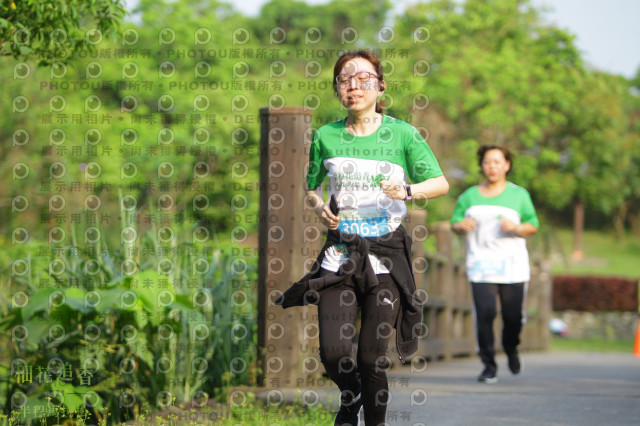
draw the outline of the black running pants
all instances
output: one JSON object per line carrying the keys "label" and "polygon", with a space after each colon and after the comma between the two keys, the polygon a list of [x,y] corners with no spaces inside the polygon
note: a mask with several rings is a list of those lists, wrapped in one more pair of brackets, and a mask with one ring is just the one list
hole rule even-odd
{"label": "black running pants", "polygon": [[[320,356],[327,373],[340,389],[342,397],[347,401],[361,393],[366,424],[371,426],[384,425],[389,394],[386,371],[390,366],[386,356],[386,351],[400,307],[399,292],[396,285],[389,274],[382,274],[377,276],[380,284],[368,294],[357,297],[355,291],[347,285],[343,284],[322,290],[318,305]],[[361,308],[361,327],[359,335],[356,362],[351,356],[353,339],[356,334],[355,323],[358,304]],[[322,273],[329,273],[322,269]]]}
{"label": "black running pants", "polygon": [[493,322],[497,312],[497,298],[500,299],[501,312],[503,321],[502,344],[505,353],[515,352],[520,341],[519,337],[524,320],[523,306],[525,289],[524,283],[506,284],[480,283],[471,282],[475,312],[475,320],[478,348],[478,352],[482,361],[485,366],[496,367],[495,358],[495,345],[493,329]]}

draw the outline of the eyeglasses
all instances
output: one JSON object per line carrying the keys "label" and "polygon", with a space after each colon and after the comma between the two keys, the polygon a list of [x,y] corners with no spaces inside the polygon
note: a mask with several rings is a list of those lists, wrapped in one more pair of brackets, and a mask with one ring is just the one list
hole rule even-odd
{"label": "eyeglasses", "polygon": [[340,74],[336,77],[335,81],[337,85],[344,87],[349,84],[354,77],[358,84],[363,83],[368,83],[372,78],[379,79],[379,76],[373,73],[365,71],[361,71],[352,75],[344,74]]}

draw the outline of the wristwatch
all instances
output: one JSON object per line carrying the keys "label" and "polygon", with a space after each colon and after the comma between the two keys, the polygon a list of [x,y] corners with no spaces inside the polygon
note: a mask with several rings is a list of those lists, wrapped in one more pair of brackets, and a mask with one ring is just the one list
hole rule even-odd
{"label": "wristwatch", "polygon": [[412,198],[411,188],[410,185],[405,185],[404,188],[405,186],[406,195],[405,200],[411,200]]}

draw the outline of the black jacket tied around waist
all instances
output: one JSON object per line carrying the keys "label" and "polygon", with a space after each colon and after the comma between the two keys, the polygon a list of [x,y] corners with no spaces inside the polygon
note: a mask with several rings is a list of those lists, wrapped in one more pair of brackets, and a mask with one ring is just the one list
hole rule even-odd
{"label": "black jacket tied around waist", "polygon": [[[274,303],[285,308],[315,304],[325,288],[343,283],[352,287],[357,294],[367,294],[379,284],[368,255],[370,252],[376,255],[389,272],[400,292],[401,307],[395,324],[396,334],[396,345],[400,359],[403,362],[417,350],[422,328],[422,306],[424,302],[418,297],[411,264],[411,238],[401,224],[394,232],[378,237],[364,237],[354,234],[347,234],[337,230],[329,230],[326,241],[310,272],[290,286]],[[342,264],[337,272],[320,276],[321,265],[327,249],[337,243],[345,243],[350,257]]]}

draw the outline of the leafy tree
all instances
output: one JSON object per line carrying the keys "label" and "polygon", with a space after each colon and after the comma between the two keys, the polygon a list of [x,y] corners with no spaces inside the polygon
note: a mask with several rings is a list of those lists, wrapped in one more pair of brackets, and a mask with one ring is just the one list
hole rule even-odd
{"label": "leafy tree", "polygon": [[636,237],[640,237],[640,67],[623,92],[623,107],[627,126],[627,130],[624,136],[622,159],[625,167],[620,170],[621,178],[624,183],[623,188],[623,202],[618,207],[614,216],[614,223],[618,234],[621,235],[626,224],[630,225],[633,233]]}
{"label": "leafy tree", "polygon": [[[287,34],[286,47],[337,49],[352,46],[352,41],[361,47],[371,47],[377,44],[376,36],[378,31],[385,23],[391,8],[390,0],[360,0],[332,1],[324,5],[309,5],[301,1],[291,0],[272,0],[264,5],[259,16],[252,24],[257,36],[266,43],[270,41],[271,31],[275,28],[282,28]],[[356,30],[347,34],[343,34],[344,30]],[[308,30],[314,30],[313,34],[309,34]],[[307,41],[314,40],[313,44]]]}
{"label": "leafy tree", "polygon": [[8,0],[0,3],[0,56],[12,56],[16,59],[37,59],[42,64],[49,64],[55,61],[65,61],[76,52],[93,46],[103,37],[117,30],[120,22],[126,13],[123,0]]}
{"label": "leafy tree", "polygon": [[[445,151],[446,170],[477,170],[474,152],[481,143],[506,143],[519,154],[513,180],[530,189],[537,205],[547,213],[562,212],[574,205],[583,205],[592,212],[610,216],[622,204],[627,192],[619,171],[627,168],[623,153],[628,147],[628,113],[624,111],[625,85],[621,78],[586,70],[570,33],[543,23],[538,12],[528,1],[500,0],[468,0],[462,4],[449,0],[438,0],[425,4],[416,4],[397,20],[397,32],[409,35],[418,30],[430,32],[428,42],[416,43],[408,37],[400,38],[395,47],[409,49],[409,59],[429,61],[431,71],[416,89],[429,95],[430,108],[413,111],[416,123],[435,123],[430,140]],[[479,172],[466,174],[465,185],[477,182]],[[407,76],[409,67],[399,70]]]}

